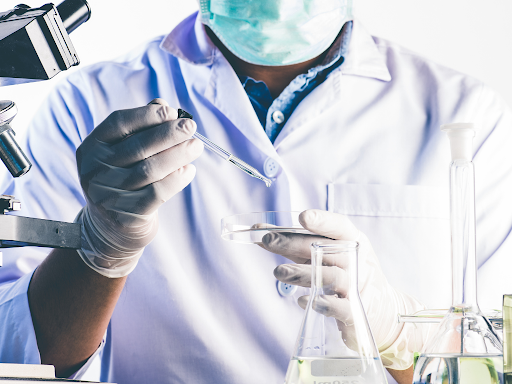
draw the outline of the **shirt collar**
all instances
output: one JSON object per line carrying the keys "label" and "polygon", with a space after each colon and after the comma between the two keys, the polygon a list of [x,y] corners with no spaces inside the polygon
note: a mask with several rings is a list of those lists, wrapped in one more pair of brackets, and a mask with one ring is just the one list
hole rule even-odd
{"label": "shirt collar", "polygon": [[[214,63],[215,53],[218,49],[207,35],[197,11],[185,19],[168,35],[163,40],[160,47],[165,51],[187,62],[198,65],[210,65]],[[342,73],[346,75],[354,75],[374,78],[385,81],[390,81],[391,77],[382,53],[378,49],[376,43],[360,22],[354,20],[348,51],[341,67]],[[330,61],[335,60],[340,55],[342,39],[338,39],[340,47],[331,50],[324,61],[325,65]]]}
{"label": "shirt collar", "polygon": [[354,75],[373,78],[385,81],[391,81],[391,76],[386,64],[384,55],[380,52],[373,38],[358,20],[354,20],[354,22],[351,39],[345,59],[345,61],[341,67],[342,74],[347,75]]}
{"label": "shirt collar", "polygon": [[160,46],[161,49],[187,62],[198,65],[209,65],[213,64],[215,52],[217,48],[213,43],[206,33],[204,25],[201,23],[201,19],[197,12],[184,19],[170,34],[168,34],[163,40]]}

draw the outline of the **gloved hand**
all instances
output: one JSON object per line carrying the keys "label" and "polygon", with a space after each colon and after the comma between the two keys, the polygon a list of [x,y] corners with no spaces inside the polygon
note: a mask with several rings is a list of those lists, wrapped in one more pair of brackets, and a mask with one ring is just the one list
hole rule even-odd
{"label": "gloved hand", "polygon": [[87,265],[102,275],[112,278],[126,276],[135,268],[144,248],[155,236],[158,228],[157,211],[162,204],[189,184],[195,176],[195,167],[189,163],[197,158],[203,150],[203,144],[197,139],[189,140],[196,130],[195,121],[188,119],[177,119],[177,112],[161,99],[154,99],[148,106],[114,112],[91,132],[76,151],[78,172],[87,203],[74,221],[82,224],[82,247],[78,252]]}
{"label": "gloved hand", "polygon": [[[269,233],[263,237],[261,246],[272,253],[279,254],[295,262],[297,264],[282,264],[274,270],[275,277],[284,283],[306,287],[311,287],[311,243],[328,239],[336,240],[355,241],[359,242],[359,287],[361,299],[384,366],[399,370],[407,369],[413,363],[413,352],[419,352],[427,336],[426,332],[411,325],[405,326],[397,321],[397,314],[413,313],[425,308],[420,303],[411,297],[393,288],[388,282],[381,269],[377,258],[367,237],[356,228],[347,217],[339,214],[318,210],[308,210],[300,213],[299,220],[302,226],[319,236],[278,232]],[[327,298],[322,303],[321,313],[337,319],[344,336],[350,338],[352,322],[347,317],[344,303],[346,293],[341,285],[337,294]],[[310,296],[303,296],[298,299],[299,306],[305,309]],[[350,339],[346,343],[350,348]]]}

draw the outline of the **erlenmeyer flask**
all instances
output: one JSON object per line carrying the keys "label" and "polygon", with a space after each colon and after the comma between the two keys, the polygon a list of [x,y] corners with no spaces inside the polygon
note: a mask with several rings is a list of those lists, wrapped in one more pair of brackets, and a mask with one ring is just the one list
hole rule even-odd
{"label": "erlenmeyer flask", "polygon": [[[286,375],[285,384],[338,384],[349,383],[360,384],[364,383],[381,384],[387,383],[383,366],[370,329],[360,298],[358,288],[358,267],[357,254],[358,246],[356,242],[334,241],[312,243],[312,272],[311,293],[297,341]],[[335,303],[335,307],[325,305]]]}
{"label": "erlenmeyer flask", "polygon": [[452,158],[450,169],[450,196],[452,256],[452,305],[440,324],[437,333],[428,343],[416,362],[413,384],[433,383],[446,384],[496,384],[503,383],[502,361],[502,346],[501,341],[489,321],[482,314],[477,302],[477,276],[476,253],[474,179],[474,169],[472,161],[472,139],[474,135],[473,124],[452,124],[442,127],[450,139]]}

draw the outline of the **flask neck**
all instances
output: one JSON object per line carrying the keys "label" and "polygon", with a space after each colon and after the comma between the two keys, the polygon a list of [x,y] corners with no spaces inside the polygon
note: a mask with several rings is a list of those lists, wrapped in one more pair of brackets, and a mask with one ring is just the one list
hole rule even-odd
{"label": "flask neck", "polygon": [[297,350],[297,356],[311,356],[337,359],[341,358],[360,359],[373,362],[379,359],[379,353],[372,336],[371,331],[358,291],[357,242],[328,240],[321,242],[316,242],[311,245],[312,273],[312,289],[300,335]]}
{"label": "flask neck", "polygon": [[454,160],[450,166],[450,201],[452,257],[452,310],[461,311],[479,311],[477,300],[477,278],[475,220],[475,200],[474,177],[474,167],[472,161],[466,160]]}
{"label": "flask neck", "polygon": [[[328,246],[322,247],[318,247],[312,254],[312,264],[313,270],[311,286],[317,295],[331,295],[335,293],[342,287],[346,293],[347,297],[352,295],[359,294],[358,285],[358,256],[357,247],[348,247],[341,249]],[[340,275],[340,270],[344,271],[342,279]]]}

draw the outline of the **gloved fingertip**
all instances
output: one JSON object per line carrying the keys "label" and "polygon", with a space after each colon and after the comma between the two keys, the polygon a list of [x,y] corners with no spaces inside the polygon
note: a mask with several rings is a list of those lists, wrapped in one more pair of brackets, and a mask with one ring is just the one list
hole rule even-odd
{"label": "gloved fingertip", "polygon": [[298,298],[297,302],[300,307],[305,310],[309,301],[310,297],[309,295],[305,295]]}
{"label": "gloved fingertip", "polygon": [[279,265],[273,270],[273,274],[276,279],[279,280],[283,278],[285,274],[285,269],[286,269],[285,265]]}
{"label": "gloved fingertip", "polygon": [[322,218],[326,212],[327,211],[323,211],[316,209],[309,209],[304,211],[299,214],[299,222],[303,227],[307,229],[317,227],[319,222],[321,222]]}
{"label": "gloved fingertip", "polygon": [[300,270],[297,270],[297,265],[295,264],[281,264],[276,267],[273,272],[276,279],[288,284],[295,282],[297,281],[295,281],[298,276],[298,271],[300,275]]}
{"label": "gloved fingertip", "polygon": [[169,105],[164,99],[160,98],[156,98],[152,100],[148,103],[148,105],[152,104],[156,104],[165,106],[169,106]]}
{"label": "gloved fingertip", "polygon": [[311,287],[311,267],[306,265],[298,264],[282,264],[274,269],[274,275],[276,279],[282,282],[287,284],[296,285],[304,287]]}
{"label": "gloved fingertip", "polygon": [[190,180],[190,181],[195,177],[196,173],[196,169],[195,165],[190,163],[191,164],[187,164],[182,167],[181,166],[182,170],[183,173],[187,172],[189,174]]}
{"label": "gloved fingertip", "polygon": [[310,209],[302,212],[299,216],[299,221],[302,226],[312,232],[334,240],[356,241],[360,236],[360,232],[348,218],[347,216],[332,212],[316,209]]}
{"label": "gloved fingertip", "polygon": [[167,102],[163,99],[154,99],[146,105],[148,106],[153,105],[157,105],[161,107],[155,108],[154,107],[154,112],[160,117],[160,121],[163,122],[174,120],[178,119],[178,112],[173,108],[169,106]]}
{"label": "gloved fingertip", "polygon": [[279,235],[279,234],[273,232],[269,232],[262,237],[262,242],[261,240],[262,245],[264,248],[268,248],[272,246],[273,244],[277,239]]}

